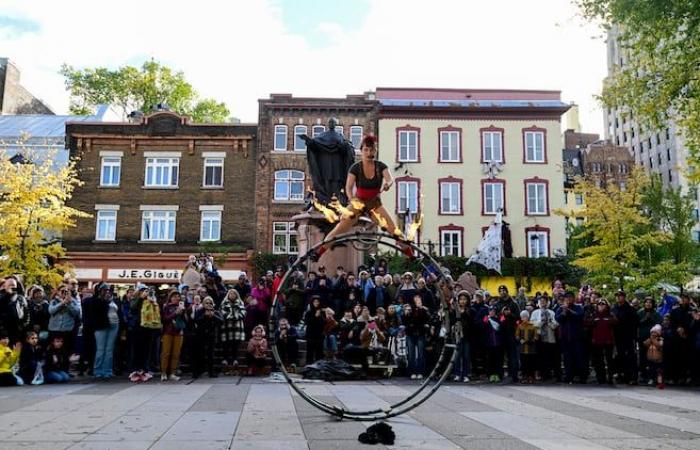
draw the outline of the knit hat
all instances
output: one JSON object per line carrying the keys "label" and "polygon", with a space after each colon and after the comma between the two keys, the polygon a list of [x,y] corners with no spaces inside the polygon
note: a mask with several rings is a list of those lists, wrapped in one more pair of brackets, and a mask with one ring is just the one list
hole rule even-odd
{"label": "knit hat", "polygon": [[662,328],[660,324],[657,324],[653,326],[650,331],[652,333],[656,333],[661,334],[662,332]]}
{"label": "knit hat", "polygon": [[485,295],[484,296],[484,291],[479,289],[474,292],[474,297],[478,297],[482,299],[483,299]]}
{"label": "knit hat", "polygon": [[526,310],[522,310],[520,314],[520,318],[522,319],[526,318],[529,319],[530,315],[528,311]]}
{"label": "knit hat", "polygon": [[[459,300],[459,297],[464,296],[469,300],[471,296],[467,290],[462,290],[458,292],[457,297]],[[476,293],[475,294],[476,296]]]}

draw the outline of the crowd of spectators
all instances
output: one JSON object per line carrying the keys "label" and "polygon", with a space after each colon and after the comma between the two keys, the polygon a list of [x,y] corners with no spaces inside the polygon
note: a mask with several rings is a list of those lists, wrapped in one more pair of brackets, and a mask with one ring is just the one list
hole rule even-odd
{"label": "crowd of spectators", "polygon": [[[687,293],[678,298],[660,291],[653,296],[629,299],[626,293],[618,290],[609,300],[587,284],[575,292],[555,280],[550,291],[528,296],[522,287],[513,297],[506,286],[500,286],[495,296],[484,290],[466,291],[447,276],[440,281],[434,272],[389,274],[384,264],[351,272],[339,267],[331,274],[321,265],[314,271],[294,271],[282,286],[285,267],[270,270],[251,284],[244,272],[232,286],[225,286],[209,256],[190,256],[177,288],[162,295],[149,286],[137,285],[120,293],[107,283],[99,283],[90,291],[78,288],[78,280],[68,277],[52,291],[34,285],[26,291],[18,275],[0,280],[0,385],[60,383],[85,374],[101,380],[124,374],[133,382],[146,382],[159,373],[162,382],[179,380],[182,375],[217,377],[221,370],[257,374],[272,368],[268,339],[273,337],[287,370],[322,359],[339,358],[357,366],[365,376],[374,368],[393,367],[396,374],[419,380],[427,376],[437,361],[447,337],[458,341],[451,379],[456,382],[527,383],[641,383],[658,386],[700,384],[700,311]],[[276,297],[278,324],[273,336],[266,336],[268,317]]]}

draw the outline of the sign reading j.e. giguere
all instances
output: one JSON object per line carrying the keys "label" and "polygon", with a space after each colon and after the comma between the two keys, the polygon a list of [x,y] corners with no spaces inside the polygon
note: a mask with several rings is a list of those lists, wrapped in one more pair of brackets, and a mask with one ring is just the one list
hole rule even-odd
{"label": "sign reading j.e. giguere", "polygon": [[181,275],[181,270],[173,269],[108,269],[108,279],[114,279],[133,280],[138,279],[151,280],[179,280]]}

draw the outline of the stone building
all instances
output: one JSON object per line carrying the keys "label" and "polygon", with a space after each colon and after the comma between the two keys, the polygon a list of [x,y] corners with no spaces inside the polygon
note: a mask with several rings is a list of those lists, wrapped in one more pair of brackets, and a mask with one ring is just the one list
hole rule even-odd
{"label": "stone building", "polygon": [[583,164],[585,176],[593,179],[600,183],[613,183],[624,189],[630,173],[634,167],[635,162],[634,157],[627,147],[618,146],[608,141],[598,141],[587,146],[583,154]]}
{"label": "stone building", "polygon": [[0,115],[25,114],[46,114],[51,115],[55,113],[42,101],[36,97],[20,84],[20,72],[16,65],[7,58],[0,58]]}
{"label": "stone building", "polygon": [[349,95],[344,98],[310,98],[294,97],[290,94],[272,94],[269,99],[259,99],[259,112],[255,196],[255,215],[256,251],[280,254],[294,254],[298,253],[297,232],[292,218],[305,209],[305,199],[310,182],[306,159],[306,145],[298,136],[304,133],[311,137],[326,131],[328,121],[332,116],[340,120],[336,130],[341,133],[358,148],[363,135],[376,132],[376,113],[377,103],[372,92],[361,95]]}
{"label": "stone building", "polygon": [[254,248],[255,230],[251,225],[256,219],[253,210],[256,160],[256,125],[192,124],[188,118],[164,110],[141,118],[134,123],[67,123],[66,132],[71,156],[79,157],[80,177],[84,183],[73,195],[69,205],[92,214],[91,218],[79,220],[77,226],[64,233],[64,245],[68,252],[68,260],[76,267],[79,278],[86,281],[108,280],[114,282],[175,282],[189,254],[207,252],[229,255],[227,261],[219,267],[224,280],[236,279],[239,271],[248,269],[248,257]]}

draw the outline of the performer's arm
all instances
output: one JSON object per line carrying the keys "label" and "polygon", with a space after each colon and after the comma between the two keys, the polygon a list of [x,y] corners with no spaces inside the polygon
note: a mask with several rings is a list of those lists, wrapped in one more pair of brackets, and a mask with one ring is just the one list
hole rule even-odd
{"label": "performer's arm", "polygon": [[393,178],[388,168],[385,168],[382,174],[384,181],[383,187],[382,191],[388,191],[391,187],[393,183]]}
{"label": "performer's arm", "polygon": [[356,179],[355,175],[352,173],[348,173],[346,181],[345,189],[345,193],[348,199],[350,199],[353,195],[353,190],[355,185]]}

